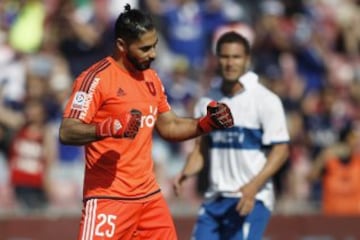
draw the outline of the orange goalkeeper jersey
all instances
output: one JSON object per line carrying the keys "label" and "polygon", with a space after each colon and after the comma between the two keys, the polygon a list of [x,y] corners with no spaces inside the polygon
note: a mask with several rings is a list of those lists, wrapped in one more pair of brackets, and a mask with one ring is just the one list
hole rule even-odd
{"label": "orange goalkeeper jersey", "polygon": [[140,200],[151,196],[160,191],[153,172],[152,149],[152,132],[158,114],[170,110],[163,86],[155,71],[148,69],[136,75],[131,75],[120,68],[112,57],[108,57],[95,64],[85,71],[75,80],[71,96],[62,117],[79,119],[85,123],[98,123],[110,116],[115,118],[134,108],[140,110],[143,114],[139,132],[133,140],[125,138],[117,139],[110,137],[85,145],[85,155],[86,161],[84,183],[84,199],[96,197],[115,198],[126,200]]}

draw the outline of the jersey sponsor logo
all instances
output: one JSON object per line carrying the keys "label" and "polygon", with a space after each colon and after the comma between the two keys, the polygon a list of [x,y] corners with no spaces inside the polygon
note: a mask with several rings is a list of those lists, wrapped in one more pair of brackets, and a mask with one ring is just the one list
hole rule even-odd
{"label": "jersey sponsor logo", "polygon": [[234,127],[229,129],[224,129],[220,131],[214,131],[211,135],[211,146],[214,148],[224,148],[245,149],[260,149],[262,146],[262,137],[263,133],[261,129],[254,129],[238,127]]}
{"label": "jersey sponsor logo", "polygon": [[87,94],[86,95],[85,100],[82,106],[82,111],[79,118],[82,119],[84,119],[85,118],[91,102],[93,98],[93,94],[94,94],[96,88],[100,81],[100,80],[101,79],[96,77],[91,83],[90,87]]}
{"label": "jersey sponsor logo", "polygon": [[149,112],[151,113],[147,115],[143,115],[141,118],[141,127],[145,127],[144,126],[151,128],[155,125],[156,118],[158,111],[157,107],[154,107],[150,105],[149,108]]}
{"label": "jersey sponsor logo", "polygon": [[76,93],[72,103],[71,108],[75,110],[79,110],[81,111],[85,103],[86,97],[87,97],[87,93],[82,91],[80,91],[76,92]]}

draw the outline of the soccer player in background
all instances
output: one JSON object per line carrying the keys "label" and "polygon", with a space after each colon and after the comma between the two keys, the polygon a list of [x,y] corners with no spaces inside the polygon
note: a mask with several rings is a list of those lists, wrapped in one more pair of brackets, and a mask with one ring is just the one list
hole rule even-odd
{"label": "soccer player in background", "polygon": [[149,15],[131,7],[127,4],[115,23],[116,46],[113,55],[102,59],[86,70],[75,80],[72,93],[63,114],[62,123],[60,127],[60,139],[64,144],[85,145],[85,156],[86,160],[83,195],[84,204],[78,238],[79,240],[122,239],[157,239],[172,240],[177,239],[176,233],[169,209],[161,192],[153,171],[153,162],[151,158],[152,136],[154,127],[165,140],[180,141],[203,135],[215,129],[232,127],[233,121],[231,113],[225,104],[213,102],[208,107],[209,113],[204,117],[197,119],[178,117],[171,109],[166,97],[162,83],[155,71],[150,68],[150,64],[156,58],[157,32]]}
{"label": "soccer player in background", "polygon": [[289,137],[283,107],[280,98],[259,83],[257,74],[249,70],[250,60],[250,47],[247,39],[233,31],[223,33],[216,43],[216,53],[220,74],[222,79],[221,86],[210,90],[207,96],[201,97],[195,107],[194,111],[196,117],[205,116],[206,112],[206,105],[213,99],[226,103],[231,110],[234,118],[234,127],[213,132],[208,135],[197,138],[194,149],[189,155],[182,171],[175,179],[174,188],[177,194],[181,194],[181,185],[185,179],[200,172],[205,165],[205,161],[209,161],[209,185],[204,197],[204,201],[199,211],[197,221],[193,231],[192,239],[201,240],[220,240],[241,239],[261,240],[270,218],[274,205],[274,188],[271,178],[277,172],[287,159]]}

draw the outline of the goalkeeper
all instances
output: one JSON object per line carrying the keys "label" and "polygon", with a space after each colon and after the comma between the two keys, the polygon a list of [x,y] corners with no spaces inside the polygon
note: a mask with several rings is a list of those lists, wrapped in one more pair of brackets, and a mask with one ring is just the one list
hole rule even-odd
{"label": "goalkeeper", "polygon": [[[201,98],[195,107],[195,116],[201,116],[206,114],[206,105],[214,99],[226,103],[231,110],[234,118],[234,127],[214,132],[196,139],[195,147],[190,154],[182,171],[175,179],[174,188],[177,194],[181,194],[181,184],[189,177],[198,173],[208,162],[209,170],[209,185],[194,228],[192,239],[201,240],[228,240],[232,239],[243,240],[247,239],[256,240],[262,239],[264,233],[274,206],[274,191],[271,178],[279,169],[288,157],[288,145],[289,137],[282,105],[278,96],[271,92],[258,82],[258,76],[247,69],[250,62],[250,47],[248,41],[242,36],[234,32],[226,32],[217,41],[216,52],[222,83],[220,87],[211,90],[207,97]],[[264,150],[266,145],[270,149],[267,155]]]}
{"label": "goalkeeper", "polygon": [[209,103],[208,114],[199,119],[183,118],[176,116],[169,105],[160,79],[150,67],[151,63],[156,57],[157,33],[149,16],[127,4],[124,11],[119,16],[115,24],[115,49],[113,55],[106,57],[87,69],[75,80],[72,93],[63,113],[63,119],[60,128],[60,139],[64,144],[85,145],[85,156],[86,160],[83,193],[83,207],[78,239],[94,240],[107,239],[121,240],[136,239],[154,239],[177,240],[176,232],[170,212],[154,175],[151,155],[153,128],[157,130],[160,136],[170,141],[181,141],[203,135],[214,130],[232,127],[233,121],[231,113],[225,104],[216,102]]}

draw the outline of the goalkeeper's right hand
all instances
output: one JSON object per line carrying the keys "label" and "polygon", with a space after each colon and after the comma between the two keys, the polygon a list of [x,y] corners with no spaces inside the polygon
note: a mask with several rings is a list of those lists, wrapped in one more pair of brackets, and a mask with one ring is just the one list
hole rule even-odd
{"label": "goalkeeper's right hand", "polygon": [[134,139],[137,134],[139,130],[141,124],[141,120],[142,114],[139,110],[133,108],[130,112],[125,114],[120,117],[116,118],[110,117],[106,118],[105,120],[101,122],[96,124],[96,136],[99,138],[111,137],[118,138],[127,138]]}
{"label": "goalkeeper's right hand", "polygon": [[233,117],[231,111],[228,106],[224,103],[216,102],[217,101],[212,101],[208,104],[207,109],[207,114],[203,117],[199,119],[198,125],[202,132],[204,133],[208,133],[211,131],[218,129],[223,129],[233,127],[234,123]]}

